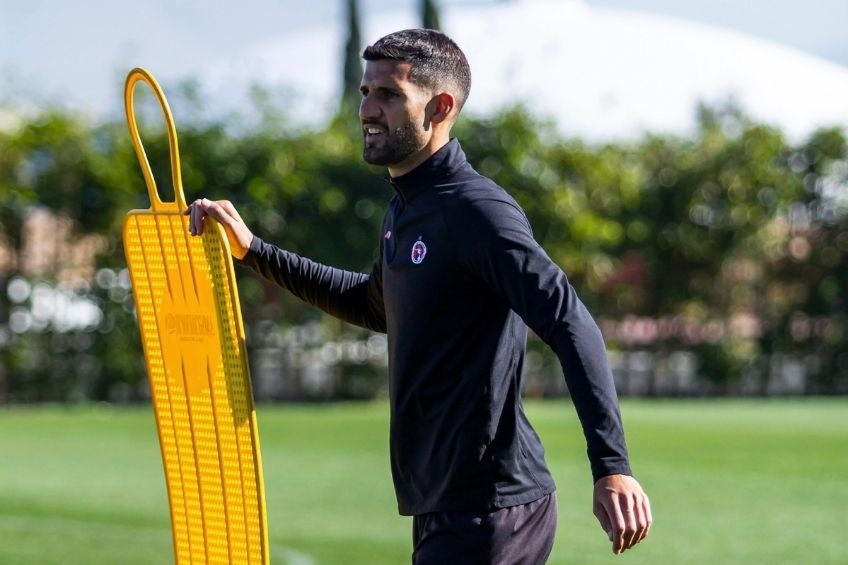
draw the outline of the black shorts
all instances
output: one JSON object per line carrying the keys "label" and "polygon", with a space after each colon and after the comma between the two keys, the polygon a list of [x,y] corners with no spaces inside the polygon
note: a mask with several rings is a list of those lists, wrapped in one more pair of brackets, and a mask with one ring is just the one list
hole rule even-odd
{"label": "black shorts", "polygon": [[413,520],[413,535],[414,551],[412,557],[412,565],[542,565],[547,561],[552,549],[556,527],[557,513],[555,495],[551,493],[542,498],[527,504],[500,509],[492,512],[440,512],[416,515]]}

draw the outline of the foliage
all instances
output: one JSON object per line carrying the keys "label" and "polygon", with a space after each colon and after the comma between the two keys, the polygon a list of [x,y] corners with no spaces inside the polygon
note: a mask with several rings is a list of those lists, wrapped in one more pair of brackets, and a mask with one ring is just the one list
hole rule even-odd
{"label": "foliage", "polygon": [[[651,134],[635,142],[597,146],[561,137],[552,126],[515,107],[488,119],[466,118],[455,129],[473,165],[509,190],[527,211],[537,238],[563,268],[601,324],[611,348],[620,352],[645,351],[655,354],[657,379],[678,351],[695,352],[697,384],[682,392],[690,394],[733,392],[769,393],[790,368],[800,366],[807,379],[795,392],[835,393],[848,391],[848,322],[845,299],[848,281],[848,153],[844,131],[824,128],[800,143],[790,142],[775,128],[752,122],[734,108],[700,109],[700,129],[689,139]],[[145,188],[123,123],[91,124],[80,117],[52,108],[0,134],[0,233],[7,258],[0,257],[0,355],[0,400],[131,399],[145,396],[143,364],[124,268],[119,226],[127,209],[148,207]],[[259,236],[319,261],[354,270],[367,270],[375,257],[383,209],[393,193],[383,171],[361,163],[359,130],[352,107],[320,132],[288,128],[285,115],[257,97],[258,127],[245,129],[241,118],[178,121],[186,197],[230,198]],[[299,375],[294,358],[321,361],[337,347],[351,354],[336,355],[324,378],[334,382],[331,390],[352,396],[372,396],[384,385],[384,368],[372,354],[357,354],[370,335],[328,319],[241,269],[239,283],[251,347],[275,355],[276,363]],[[27,217],[44,208],[73,221],[72,240],[95,234],[99,241],[95,268],[87,271],[64,255],[36,274],[27,265],[24,233]],[[96,307],[97,313],[83,325],[64,324],[35,312],[33,292],[13,294],[10,284],[22,280]],[[166,141],[157,113],[141,111],[145,145],[163,195],[171,194]],[[542,357],[530,370],[531,392],[548,393],[562,390],[556,366],[536,341],[530,347]],[[187,88],[182,103],[191,117],[196,99]],[[306,390],[270,393],[277,398],[310,395]],[[652,376],[644,393],[661,392]],[[300,349],[285,349],[292,338]]]}
{"label": "foliage", "polygon": [[[751,392],[766,392],[775,353],[803,359],[809,364],[809,391],[831,392],[848,390],[845,350],[846,314],[846,224],[848,173],[845,134],[839,129],[822,129],[795,147],[774,128],[750,122],[734,108],[702,110],[700,128],[692,140],[653,135],[631,144],[589,147],[576,140],[558,140],[551,126],[530,121],[519,108],[485,122],[465,122],[460,136],[473,163],[509,189],[527,211],[539,240],[572,279],[592,311],[599,313],[612,345],[624,348],[642,347],[662,353],[690,348],[699,353],[701,377],[732,390],[744,377]],[[621,321],[634,317],[642,323],[637,332],[629,332]]]}

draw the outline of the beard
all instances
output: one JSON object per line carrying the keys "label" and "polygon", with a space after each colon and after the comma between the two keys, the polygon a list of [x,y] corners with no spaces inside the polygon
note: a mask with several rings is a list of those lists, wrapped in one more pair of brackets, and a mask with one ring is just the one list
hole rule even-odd
{"label": "beard", "polygon": [[367,163],[375,165],[394,165],[402,162],[420,150],[424,144],[417,131],[414,123],[410,121],[392,131],[386,130],[386,133],[382,134],[383,139],[380,145],[369,145],[368,135],[364,138],[363,158]]}

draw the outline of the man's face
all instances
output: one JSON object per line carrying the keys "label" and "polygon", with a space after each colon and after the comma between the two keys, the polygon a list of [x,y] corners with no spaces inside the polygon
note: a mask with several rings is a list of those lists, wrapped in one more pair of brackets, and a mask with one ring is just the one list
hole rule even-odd
{"label": "man's face", "polygon": [[405,164],[415,162],[425,146],[431,135],[426,109],[431,98],[430,93],[409,81],[410,63],[390,60],[366,61],[360,89],[362,94],[359,112],[364,138],[363,158],[368,163],[387,166],[391,169],[404,169]]}

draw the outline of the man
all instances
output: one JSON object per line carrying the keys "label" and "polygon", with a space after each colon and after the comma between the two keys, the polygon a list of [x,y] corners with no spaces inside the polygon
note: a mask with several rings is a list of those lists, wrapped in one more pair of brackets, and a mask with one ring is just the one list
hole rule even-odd
{"label": "man", "polygon": [[451,39],[433,30],[406,30],[388,35],[366,48],[360,114],[364,140],[363,158],[369,163],[386,166],[396,191],[385,216],[378,258],[369,274],[353,273],[318,264],[267,243],[252,234],[229,201],[196,200],[189,208],[191,234],[201,234],[206,214],[224,224],[235,258],[304,300],[344,320],[389,335],[390,433],[391,464],[400,513],[413,516],[414,543],[413,564],[544,563],[551,552],[556,524],[555,486],[544,460],[542,445],[524,414],[521,402],[521,376],[529,325],[558,355],[586,437],[594,484],[594,512],[618,554],[646,538],[652,521],[648,499],[630,471],[615,391],[600,331],[565,277],[534,240],[524,212],[504,190],[472,169],[450,131],[470,90],[470,71],[464,55]]}

